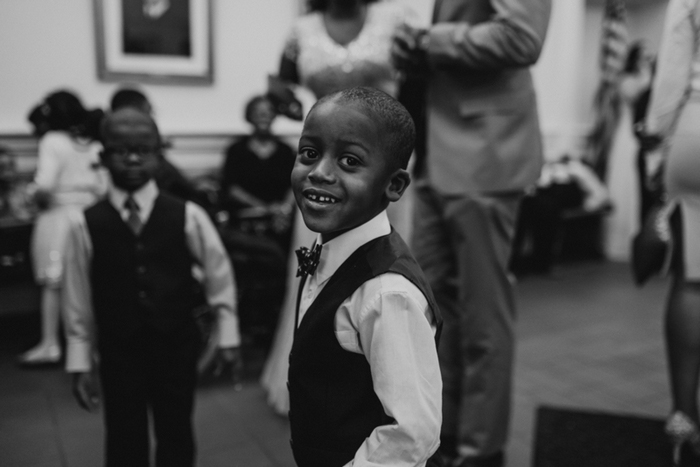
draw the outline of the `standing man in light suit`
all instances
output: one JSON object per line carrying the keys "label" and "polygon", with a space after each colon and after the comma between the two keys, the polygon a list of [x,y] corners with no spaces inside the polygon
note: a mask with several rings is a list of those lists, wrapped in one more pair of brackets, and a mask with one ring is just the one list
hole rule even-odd
{"label": "standing man in light suit", "polygon": [[426,106],[427,144],[426,174],[418,181],[413,252],[429,280],[445,320],[440,352],[443,381],[443,414],[442,449],[450,465],[462,467],[502,466],[509,425],[514,349],[515,301],[507,270],[518,207],[525,188],[535,182],[541,170],[542,148],[535,94],[529,67],[537,61],[543,45],[551,11],[551,0],[436,0],[432,26],[425,30],[406,27],[396,35],[392,54],[397,65],[406,71],[423,74],[427,81]]}

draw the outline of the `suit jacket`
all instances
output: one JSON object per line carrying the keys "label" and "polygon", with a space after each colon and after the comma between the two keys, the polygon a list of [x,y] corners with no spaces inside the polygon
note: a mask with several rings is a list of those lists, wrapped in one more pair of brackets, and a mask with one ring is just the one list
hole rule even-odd
{"label": "suit jacket", "polygon": [[538,59],[545,38],[552,0],[436,0],[434,22],[428,33],[427,57],[430,68],[427,93],[427,123],[428,127],[427,156],[428,177],[433,187],[443,194],[453,195],[457,194],[518,191],[535,182],[539,175],[542,161],[542,147],[535,93],[529,68]]}

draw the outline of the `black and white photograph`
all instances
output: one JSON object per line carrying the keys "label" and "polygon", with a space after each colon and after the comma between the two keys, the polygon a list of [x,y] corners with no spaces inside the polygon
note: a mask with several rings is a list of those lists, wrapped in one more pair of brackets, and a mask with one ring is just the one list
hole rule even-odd
{"label": "black and white photograph", "polygon": [[0,0],[0,448],[0,467],[700,467],[700,0]]}
{"label": "black and white photograph", "polygon": [[98,74],[101,80],[113,81],[128,80],[144,82],[211,84],[213,80],[213,52],[211,16],[211,0],[93,0],[95,13],[95,31],[97,46]]}

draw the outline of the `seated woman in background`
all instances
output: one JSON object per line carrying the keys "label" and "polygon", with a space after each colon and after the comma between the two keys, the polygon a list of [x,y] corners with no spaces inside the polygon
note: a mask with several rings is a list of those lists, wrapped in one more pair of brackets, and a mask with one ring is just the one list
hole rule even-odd
{"label": "seated woman in background", "polygon": [[[62,354],[59,342],[59,326],[61,285],[64,257],[70,217],[73,211],[80,211],[97,200],[106,190],[106,175],[99,168],[99,153],[101,146],[97,141],[97,124],[102,117],[102,111],[87,111],[76,95],[66,91],[59,91],[49,95],[39,107],[42,116],[41,121],[48,130],[39,141],[37,168],[34,180],[36,187],[35,201],[40,210],[35,225],[32,240],[32,253],[35,278],[41,289],[41,340],[38,345],[19,356],[20,365],[28,366],[58,363]],[[36,128],[36,133],[42,133],[42,129]]]}
{"label": "seated woman in background", "polygon": [[282,298],[294,202],[290,179],[296,153],[270,131],[277,114],[271,100],[266,96],[259,95],[250,99],[245,108],[245,118],[253,127],[252,134],[242,137],[228,147],[222,172],[219,200],[222,208],[229,214],[229,227],[222,235],[235,263],[241,296],[241,324],[246,332],[253,326],[259,326],[264,334],[271,334],[274,329]]}
{"label": "seated woman in background", "polygon": [[271,126],[277,115],[272,103],[266,96],[255,96],[246,104],[245,118],[253,127],[252,134],[241,138],[228,147],[222,172],[220,201],[236,217],[270,217],[270,231],[283,236],[288,233],[294,204],[290,178],[296,155],[292,148],[271,133]]}

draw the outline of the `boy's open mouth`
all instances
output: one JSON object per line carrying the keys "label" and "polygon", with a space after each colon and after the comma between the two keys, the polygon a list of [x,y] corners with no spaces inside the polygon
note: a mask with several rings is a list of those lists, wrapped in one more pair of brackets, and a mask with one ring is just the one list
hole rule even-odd
{"label": "boy's open mouth", "polygon": [[304,197],[311,201],[318,203],[329,204],[335,204],[339,200],[332,196],[325,194],[320,194],[313,192],[305,192]]}

